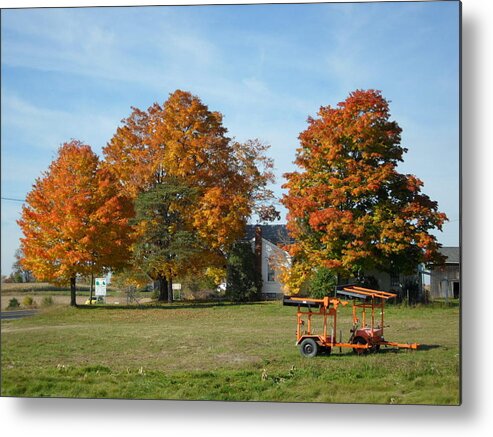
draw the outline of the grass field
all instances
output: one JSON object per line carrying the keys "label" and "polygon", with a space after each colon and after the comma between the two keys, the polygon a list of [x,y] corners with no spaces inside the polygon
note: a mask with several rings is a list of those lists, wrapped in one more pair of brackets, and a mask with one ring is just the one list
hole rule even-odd
{"label": "grass field", "polygon": [[[111,306],[70,308],[63,306],[47,307],[36,316],[20,320],[2,321],[2,396],[44,397],[115,398],[310,402],[455,405],[459,403],[459,307],[440,304],[418,308],[388,307],[386,338],[395,341],[420,343],[426,346],[416,351],[385,349],[376,354],[358,357],[348,349],[309,359],[301,357],[295,345],[295,308],[283,306],[278,302],[245,305],[176,303],[171,306],[146,306],[139,308]],[[343,308],[344,314],[349,317],[350,308]],[[349,333],[345,330],[343,335],[346,340]]]}

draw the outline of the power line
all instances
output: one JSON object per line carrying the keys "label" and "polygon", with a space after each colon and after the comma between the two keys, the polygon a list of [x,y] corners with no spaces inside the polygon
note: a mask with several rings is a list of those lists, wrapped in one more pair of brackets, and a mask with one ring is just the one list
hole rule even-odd
{"label": "power line", "polygon": [[[6,197],[1,197],[2,200],[13,201],[17,202],[21,202],[23,203],[26,201],[22,199],[18,199]],[[461,219],[451,219],[453,220],[448,220],[448,223],[457,222]]]}
{"label": "power line", "polygon": [[1,197],[2,200],[6,200],[11,201],[21,202],[23,203],[26,201],[22,199],[9,198],[7,197]]}

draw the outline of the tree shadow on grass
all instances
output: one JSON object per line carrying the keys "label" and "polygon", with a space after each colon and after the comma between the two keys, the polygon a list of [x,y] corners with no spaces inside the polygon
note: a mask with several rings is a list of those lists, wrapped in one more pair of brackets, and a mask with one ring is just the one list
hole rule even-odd
{"label": "tree shadow on grass", "polygon": [[[359,356],[363,358],[365,357],[376,356],[384,354],[393,354],[409,352],[416,353],[416,352],[425,351],[442,347],[439,345],[433,344],[431,345],[419,345],[418,349],[414,350],[405,348],[391,347],[386,347],[381,348],[378,352],[372,353],[362,354]],[[318,354],[320,356],[329,356],[342,358],[345,357],[352,357],[357,355],[349,348],[343,348],[340,352],[338,346],[329,353],[323,351]]]}
{"label": "tree shadow on grass", "polygon": [[394,353],[405,352],[410,352],[414,353],[417,352],[430,350],[442,347],[439,345],[433,344],[427,345],[423,344],[419,344],[418,348],[416,349],[400,348],[393,346],[386,347],[380,348],[380,349],[376,354]]}
{"label": "tree shadow on grass", "polygon": [[196,309],[218,307],[233,307],[257,305],[261,305],[265,302],[244,302],[238,303],[234,302],[214,301],[205,301],[201,302],[189,302],[185,303],[179,302],[171,304],[166,303],[136,304],[132,304],[114,305],[110,304],[100,305],[78,305],[77,308],[81,310],[90,310],[99,309],[111,311],[115,310],[119,311],[130,310],[167,310],[190,309]]}
{"label": "tree shadow on grass", "polygon": [[424,344],[420,344],[418,348],[418,351],[424,351],[431,350],[436,348],[440,348],[442,346],[434,344],[428,345]]}

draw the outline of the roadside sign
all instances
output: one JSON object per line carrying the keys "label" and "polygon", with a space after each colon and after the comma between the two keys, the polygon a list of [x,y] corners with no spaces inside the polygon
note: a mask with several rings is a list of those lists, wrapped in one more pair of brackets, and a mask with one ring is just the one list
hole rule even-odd
{"label": "roadside sign", "polygon": [[98,296],[106,296],[106,279],[104,278],[95,278],[95,295]]}
{"label": "roadside sign", "polygon": [[172,285],[173,299],[176,300],[181,300],[181,291],[182,287],[181,283],[173,283]]}

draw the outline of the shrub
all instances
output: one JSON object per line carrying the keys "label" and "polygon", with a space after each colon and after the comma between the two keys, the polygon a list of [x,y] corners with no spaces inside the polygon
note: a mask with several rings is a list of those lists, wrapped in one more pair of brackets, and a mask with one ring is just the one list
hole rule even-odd
{"label": "shrub", "polygon": [[401,300],[406,303],[413,305],[420,301],[420,292],[418,280],[413,278],[414,279],[409,279],[405,280],[402,289]]}
{"label": "shrub", "polygon": [[8,303],[7,309],[14,309],[19,307],[20,305],[19,301],[15,298],[13,298],[9,300],[9,305]]}
{"label": "shrub", "polygon": [[182,299],[189,300],[206,300],[220,296],[217,287],[213,277],[207,275],[206,272],[199,272],[185,276],[176,281],[182,284],[181,295]]}
{"label": "shrub", "polygon": [[154,288],[151,295],[151,299],[153,300],[157,300],[159,297],[159,290],[158,288]]}
{"label": "shrub", "polygon": [[36,305],[34,299],[30,296],[25,296],[22,301],[22,305],[26,307],[35,307]]}
{"label": "shrub", "polygon": [[52,296],[44,296],[42,300],[42,306],[50,306],[54,304],[54,302]]}
{"label": "shrub", "polygon": [[16,273],[11,273],[10,277],[12,282],[15,283],[22,283],[24,282],[22,274],[19,272],[14,272]]}
{"label": "shrub", "polygon": [[329,269],[325,267],[320,267],[315,273],[310,281],[309,292],[310,297],[317,298],[322,298],[329,295],[332,295],[334,288],[337,284],[337,276],[334,272]]}
{"label": "shrub", "polygon": [[378,280],[373,276],[369,275],[362,275],[357,278],[357,281],[360,286],[376,290],[379,290],[380,288]]}

